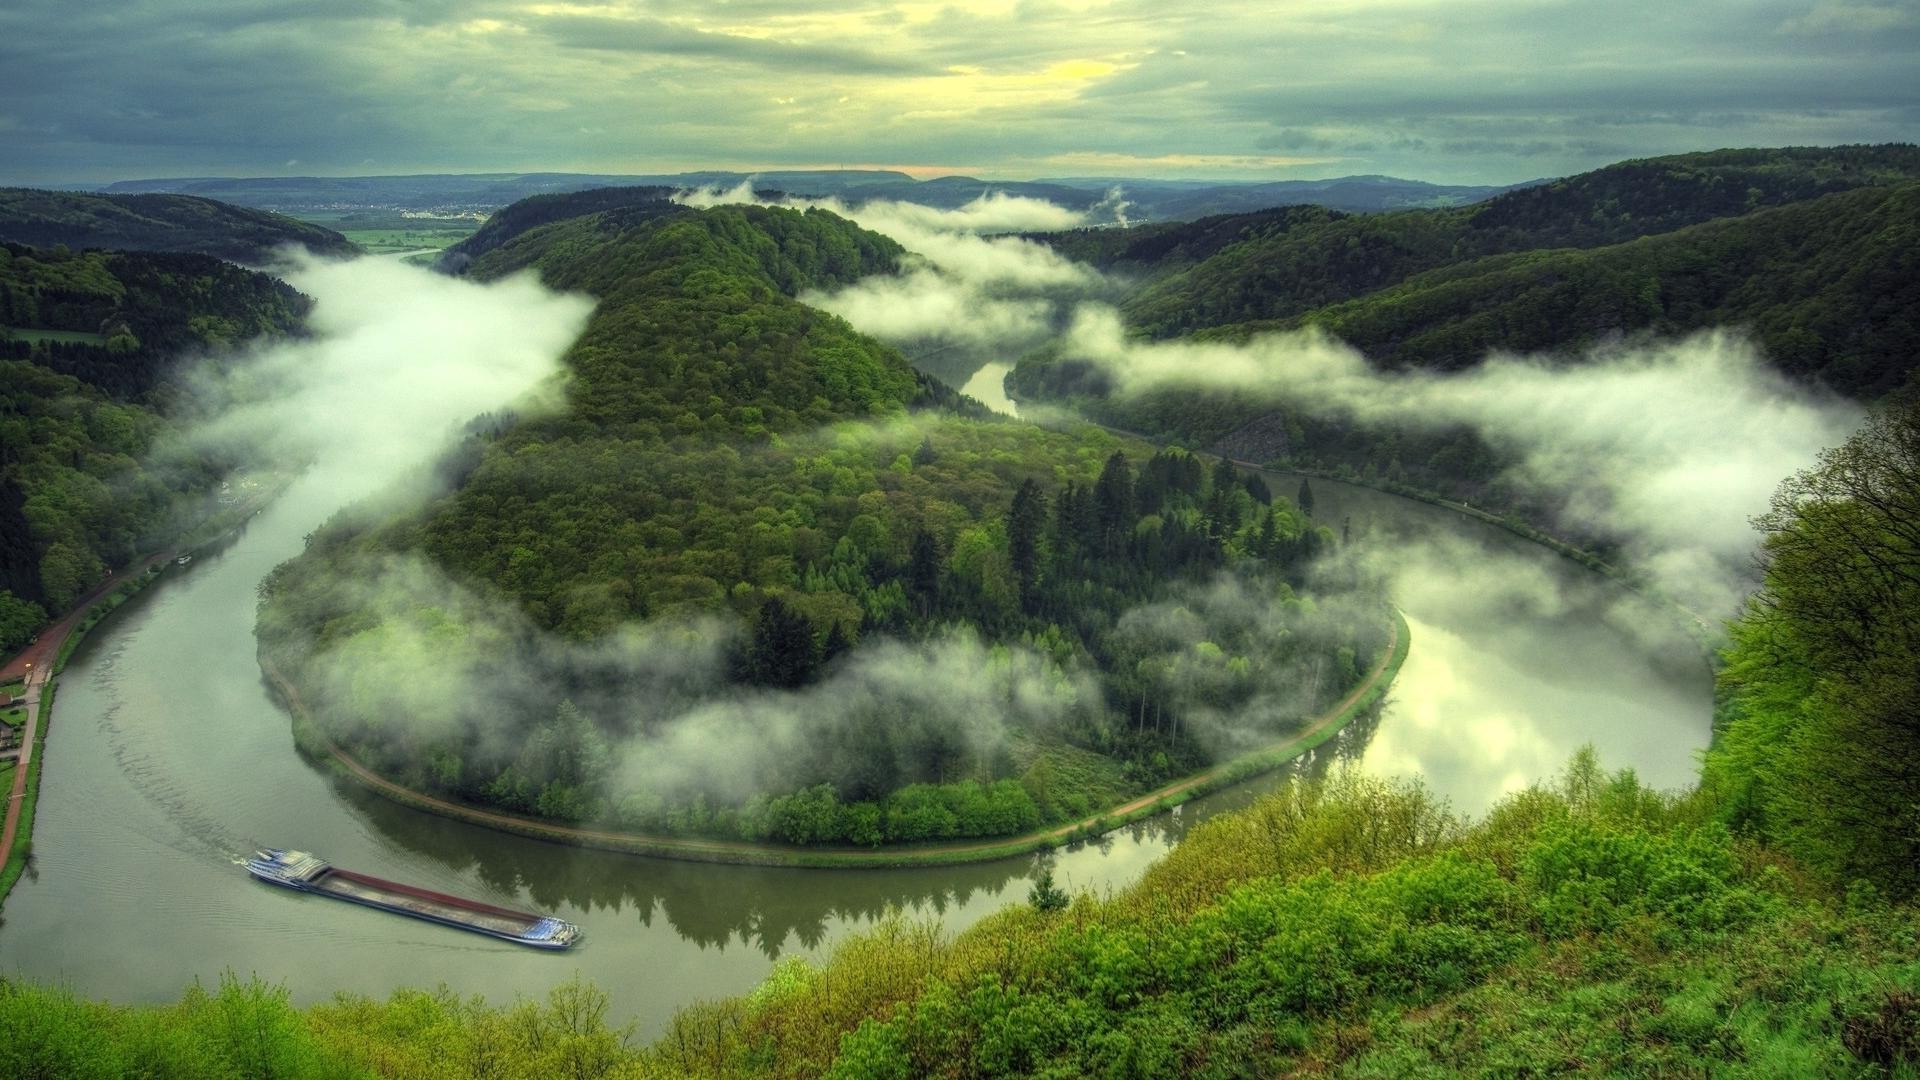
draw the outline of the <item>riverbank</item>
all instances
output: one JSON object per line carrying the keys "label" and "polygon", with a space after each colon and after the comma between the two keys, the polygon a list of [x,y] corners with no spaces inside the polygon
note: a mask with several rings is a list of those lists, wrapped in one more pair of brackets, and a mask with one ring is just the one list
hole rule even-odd
{"label": "riverbank", "polygon": [[101,582],[60,618],[43,629],[29,646],[0,666],[0,685],[18,679],[24,681],[27,719],[0,832],[0,906],[23,873],[31,851],[32,823],[39,790],[43,750],[59,675],[76,648],[101,621],[158,578],[164,566],[177,558],[210,548],[236,534],[254,514],[284,491],[291,477],[276,477],[272,484],[256,485],[254,493],[241,503],[213,514],[182,535],[177,546],[146,556]]}
{"label": "riverbank", "polygon": [[35,642],[0,669],[0,683],[19,678],[25,683],[24,701],[26,719],[0,834],[0,906],[24,871],[31,852],[32,824],[39,788],[45,738],[50,721],[57,676],[79,641],[108,614],[157,577],[159,568],[171,553],[153,555],[102,583],[64,616],[42,631]]}
{"label": "riverbank", "polygon": [[1318,748],[1383,697],[1407,657],[1411,632],[1398,610],[1393,610],[1389,644],[1376,664],[1350,693],[1294,736],[1153,790],[1094,816],[1017,836],[977,841],[876,848],[810,847],[587,829],[483,809],[438,798],[395,783],[367,767],[321,734],[299,693],[271,661],[262,657],[262,670],[295,719],[299,741],[378,794],[406,806],[488,828],[564,844],[681,860],[767,866],[900,868],[989,861],[1051,849],[1106,834],[1229,785],[1271,771]]}

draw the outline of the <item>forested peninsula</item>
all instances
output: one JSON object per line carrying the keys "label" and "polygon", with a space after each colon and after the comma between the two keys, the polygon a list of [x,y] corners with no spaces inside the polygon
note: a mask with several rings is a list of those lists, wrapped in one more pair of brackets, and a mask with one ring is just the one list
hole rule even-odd
{"label": "forested peninsula", "polygon": [[600,303],[547,407],[531,404],[479,419],[435,470],[450,492],[397,519],[344,513],[266,583],[259,629],[264,654],[295,683],[327,739],[384,775],[427,793],[555,821],[653,833],[853,847],[1005,836],[1087,816],[1212,762],[1280,740],[1341,698],[1386,650],[1390,618],[1378,585],[1351,573],[1307,580],[1330,535],[1284,497],[1237,467],[1090,431],[1060,434],[992,415],[795,294],[895,270],[900,247],[826,212],[736,206],[696,211],[645,192],[549,196],[504,213],[449,257],[481,281],[532,268],[551,287],[590,293]]}

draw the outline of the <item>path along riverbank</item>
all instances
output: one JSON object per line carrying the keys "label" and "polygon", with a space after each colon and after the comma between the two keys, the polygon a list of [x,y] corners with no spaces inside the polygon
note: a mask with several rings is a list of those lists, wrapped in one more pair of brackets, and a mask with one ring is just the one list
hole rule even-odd
{"label": "path along riverbank", "polygon": [[1390,611],[1389,642],[1376,663],[1344,698],[1290,737],[1163,786],[1093,816],[1017,836],[936,844],[876,847],[811,847],[582,828],[460,804],[408,788],[380,775],[320,734],[304,700],[279,669],[263,657],[262,669],[295,718],[308,745],[316,746],[348,775],[379,794],[407,806],[488,828],[578,846],[685,860],[771,866],[888,868],[980,862],[1020,855],[1102,835],[1137,820],[1166,811],[1202,795],[1271,770],[1304,755],[1337,735],[1351,720],[1381,700],[1408,654],[1410,630],[1397,609]]}

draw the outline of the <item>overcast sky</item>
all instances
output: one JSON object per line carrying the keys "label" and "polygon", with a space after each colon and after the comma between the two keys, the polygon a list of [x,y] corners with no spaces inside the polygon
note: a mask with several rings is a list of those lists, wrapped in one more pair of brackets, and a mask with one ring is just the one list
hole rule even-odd
{"label": "overcast sky", "polygon": [[1448,182],[1503,182],[1575,172],[1622,158],[1723,146],[1912,141],[1920,130],[1920,0],[1079,0],[937,3],[668,0],[588,4],[437,0],[7,0],[0,8],[0,180],[46,182],[185,175],[269,175],[518,170],[653,172],[700,168],[901,167],[925,176],[957,172],[994,177],[1129,175],[1259,179],[1381,173]]}

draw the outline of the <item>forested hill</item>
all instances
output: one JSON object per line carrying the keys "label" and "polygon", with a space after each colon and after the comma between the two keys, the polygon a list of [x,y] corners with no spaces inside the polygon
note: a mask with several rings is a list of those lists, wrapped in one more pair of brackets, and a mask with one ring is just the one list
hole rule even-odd
{"label": "forested hill", "polygon": [[[1460,370],[1498,349],[1566,355],[1600,342],[1728,327],[1750,333],[1768,361],[1797,379],[1870,401],[1911,379],[1920,350],[1920,271],[1909,239],[1920,224],[1920,147],[1886,146],[1716,152],[1631,162],[1505,195],[1475,208],[1351,217],[1316,208],[1288,208],[1177,227],[1063,234],[1050,239],[1062,249],[1136,278],[1122,309],[1134,332],[1238,341],[1258,332],[1316,325],[1351,343],[1379,367]],[[1102,421],[1257,461],[1283,461],[1386,481],[1541,518],[1545,508],[1517,505],[1492,486],[1503,465],[1487,446],[1465,431],[1351,423],[1256,392],[1169,387],[1121,398],[1099,368],[1055,350],[1023,358],[1008,381],[1017,399],[1069,404]]]}
{"label": "forested hill", "polygon": [[473,235],[447,249],[442,255],[439,267],[453,273],[464,272],[472,260],[539,226],[606,211],[633,208],[650,208],[652,212],[669,213],[675,205],[668,200],[674,189],[654,186],[597,188],[584,191],[537,195],[522,199],[493,213]]}
{"label": "forested hill", "polygon": [[1354,216],[1317,208],[1293,207],[1134,230],[1089,230],[1047,238],[1067,255],[1147,280],[1124,306],[1130,325],[1153,336],[1169,336],[1213,326],[1293,316],[1392,286],[1420,273],[1490,255],[1552,248],[1604,246],[1835,193],[1920,178],[1920,147],[1900,145],[1720,151],[1625,162],[1556,182],[1520,189],[1471,207]]}
{"label": "forested hill", "polygon": [[[439,467],[449,494],[399,519],[333,522],[270,579],[258,628],[266,656],[298,680],[327,734],[398,779],[475,803],[624,828],[806,843],[879,844],[1007,834],[1112,804],[1225,753],[1280,738],[1347,691],[1386,648],[1384,609],[1360,594],[1307,601],[1292,592],[1326,534],[1253,477],[1179,453],[1155,454],[1096,430],[1068,435],[993,416],[912,369],[898,353],[793,297],[892,270],[900,248],[828,212],[730,206],[700,211],[652,201],[538,224],[481,254],[466,271],[483,279],[532,268],[550,285],[597,296],[596,314],[564,360],[563,404],[547,413],[485,417]],[[449,680],[460,689],[421,701],[409,687]],[[740,747],[719,764],[708,747]]]}
{"label": "forested hill", "polygon": [[1818,383],[1866,400],[1901,386],[1920,359],[1920,257],[1911,238],[1920,234],[1920,182],[1845,192],[1605,247],[1545,250],[1481,258],[1417,275],[1395,286],[1286,320],[1225,328],[1227,337],[1305,325],[1322,326],[1384,366],[1452,370],[1474,365],[1491,350],[1544,351],[1577,348],[1623,334],[1679,335],[1716,326],[1746,327],[1778,368],[1802,382]]}
{"label": "forested hill", "polygon": [[358,249],[340,233],[288,217],[193,196],[165,194],[105,195],[18,188],[0,189],[0,240],[46,248],[95,249],[204,253],[237,262],[257,265],[267,262],[281,247],[295,246],[320,255],[346,255]]}
{"label": "forested hill", "polygon": [[172,377],[181,354],[205,355],[252,339],[297,333],[311,302],[282,281],[203,254],[44,250],[0,243],[0,648],[12,648],[112,568],[147,550],[200,511],[200,499],[224,466],[217,462],[178,462],[156,469],[145,458],[179,401]]}

